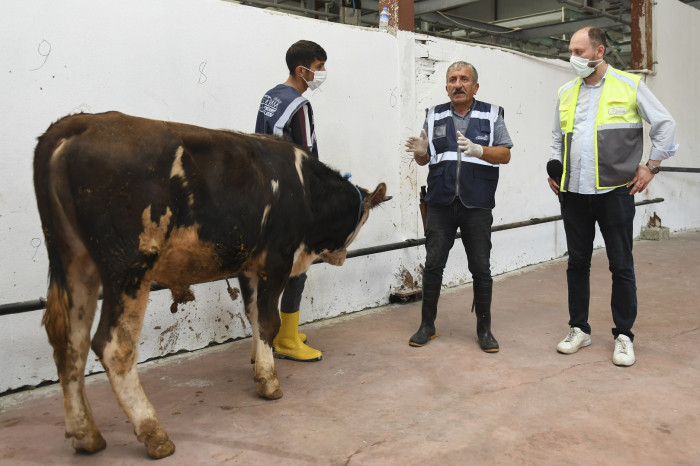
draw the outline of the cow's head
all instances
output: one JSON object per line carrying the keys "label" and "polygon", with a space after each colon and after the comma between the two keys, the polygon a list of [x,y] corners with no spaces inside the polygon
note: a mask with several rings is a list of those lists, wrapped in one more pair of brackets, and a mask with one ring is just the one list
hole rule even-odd
{"label": "cow's head", "polygon": [[352,232],[348,235],[342,248],[332,251],[323,251],[320,255],[321,259],[325,262],[332,265],[341,266],[344,262],[347,255],[347,248],[356,238],[361,228],[367,220],[371,209],[378,205],[391,199],[392,197],[386,195],[386,187],[385,183],[380,183],[372,193],[365,189],[354,186],[358,193],[358,197],[362,200],[359,206],[358,211],[357,222]]}

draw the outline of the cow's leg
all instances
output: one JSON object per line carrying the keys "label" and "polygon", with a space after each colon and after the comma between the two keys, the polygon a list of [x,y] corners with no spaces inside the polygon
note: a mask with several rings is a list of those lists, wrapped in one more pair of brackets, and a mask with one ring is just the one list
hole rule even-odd
{"label": "cow's leg", "polygon": [[134,297],[105,290],[105,296],[100,324],[93,343],[93,348],[100,358],[110,380],[115,395],[133,427],[138,440],[144,443],[150,456],[154,458],[161,458],[171,455],[176,448],[161,425],[154,408],[146,396],[141,385],[137,370],[137,347],[148,299],[150,280],[143,279],[141,287]]}
{"label": "cow's leg", "polygon": [[[283,395],[275,369],[272,348],[272,343],[280,324],[278,310],[275,303],[272,319],[268,318],[261,326],[259,305],[261,291],[267,297],[267,287],[261,287],[260,283],[265,281],[259,280],[257,274],[251,273],[242,273],[239,277],[245,307],[245,311],[252,328],[253,352],[251,358],[254,363],[254,380],[256,384],[256,393],[263,398],[272,399],[279,399]],[[274,302],[279,303],[280,287]],[[267,312],[262,315],[270,314]]]}
{"label": "cow's leg", "polygon": [[54,351],[54,357],[58,370],[58,374],[64,397],[66,437],[72,439],[72,445],[76,451],[92,453],[106,448],[106,443],[95,423],[85,390],[84,372],[90,347],[90,333],[99,294],[100,276],[95,264],[83,248],[83,254],[76,253],[72,258],[66,272],[66,289],[62,289],[53,278],[48,292],[44,324]]}
{"label": "cow's leg", "polygon": [[251,326],[252,347],[250,363],[255,365],[257,349],[259,341],[259,335],[257,323],[257,277],[253,276],[249,279],[243,272],[238,277],[241,289],[241,293],[244,306],[245,314]]}

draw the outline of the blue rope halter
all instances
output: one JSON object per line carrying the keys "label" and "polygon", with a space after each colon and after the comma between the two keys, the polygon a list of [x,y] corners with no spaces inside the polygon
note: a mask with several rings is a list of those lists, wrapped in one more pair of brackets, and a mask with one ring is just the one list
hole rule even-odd
{"label": "blue rope halter", "polygon": [[[360,203],[359,201],[358,214],[356,224],[350,237],[351,238],[353,237],[359,225],[361,219],[362,211],[362,204],[363,202],[362,195],[358,187],[350,182],[351,174],[350,172],[346,172],[343,176],[356,190],[358,194]],[[344,250],[347,247],[348,243],[343,246]]]}

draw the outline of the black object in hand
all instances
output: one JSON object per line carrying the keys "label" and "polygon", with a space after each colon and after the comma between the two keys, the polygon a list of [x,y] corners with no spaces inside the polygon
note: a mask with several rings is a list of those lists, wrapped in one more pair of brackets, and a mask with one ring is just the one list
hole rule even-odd
{"label": "black object in hand", "polygon": [[559,160],[553,159],[547,163],[546,169],[549,176],[558,182],[560,180],[563,173],[563,165]]}

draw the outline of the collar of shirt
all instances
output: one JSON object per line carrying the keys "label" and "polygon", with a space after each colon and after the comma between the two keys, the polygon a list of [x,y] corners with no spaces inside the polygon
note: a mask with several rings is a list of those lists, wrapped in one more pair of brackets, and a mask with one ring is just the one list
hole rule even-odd
{"label": "collar of shirt", "polygon": [[471,110],[473,109],[475,102],[474,100],[473,102],[469,109],[465,114],[464,116],[463,116],[455,110],[452,104],[450,104],[450,108],[452,112],[452,114],[454,118],[467,119],[469,118],[471,114]]}
{"label": "collar of shirt", "polygon": [[474,102],[469,109],[464,116],[463,116],[456,111],[451,104],[450,107],[452,111],[452,115],[453,121],[455,127],[455,131],[458,131],[464,135],[465,135],[467,130],[471,115],[471,111],[474,106]]}
{"label": "collar of shirt", "polygon": [[602,86],[604,82],[611,67],[612,66],[608,65],[607,66],[606,70],[603,76],[599,82],[593,85],[590,85],[585,82],[586,81],[582,79],[582,86],[583,86],[591,88],[596,88]]}

